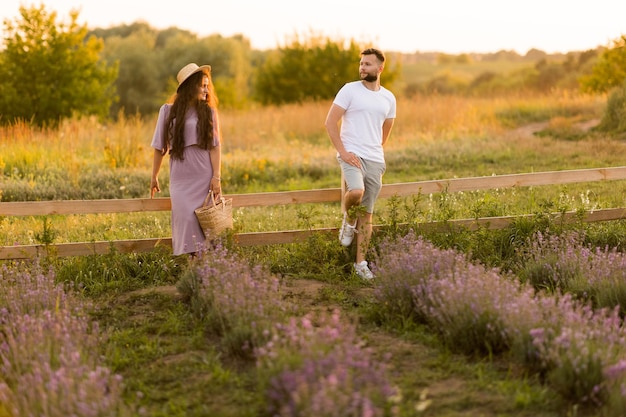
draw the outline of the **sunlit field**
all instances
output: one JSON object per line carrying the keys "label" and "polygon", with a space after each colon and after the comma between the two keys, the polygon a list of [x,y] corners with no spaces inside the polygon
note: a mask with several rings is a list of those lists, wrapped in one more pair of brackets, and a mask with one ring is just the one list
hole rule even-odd
{"label": "sunlit field", "polygon": [[[563,92],[544,96],[528,95],[488,98],[473,98],[454,96],[430,96],[399,99],[397,120],[386,150],[388,168],[383,181],[389,183],[585,168],[617,166],[622,164],[623,143],[599,134],[583,133],[579,124],[599,119],[605,102],[605,97],[579,95]],[[0,129],[0,143],[3,150],[0,156],[0,197],[5,201],[64,199],[148,198],[152,156],[151,142],[155,117],[124,117],[106,124],[90,119],[66,121],[56,130],[40,130],[21,123]],[[238,110],[221,109],[223,140],[223,186],[226,194],[330,188],[339,187],[339,172],[334,152],[323,125],[330,102],[317,102],[308,104]],[[546,200],[571,209],[621,206],[624,183],[593,183],[567,186],[512,190],[495,190],[455,194],[446,199],[446,215],[442,214],[440,196],[418,196],[424,221],[439,220],[444,216],[456,218],[532,213]],[[47,217],[55,242],[106,240],[170,236],[169,213],[121,214]],[[336,226],[340,216],[337,204],[236,209],[235,214],[236,231],[242,232]],[[42,218],[2,217],[0,221],[0,245],[40,243],[43,225]],[[382,198],[377,205],[378,222],[384,221],[388,202]],[[168,171],[165,165],[160,177],[163,198],[167,196]],[[549,132],[538,136],[535,131]]]}
{"label": "sunlit field", "polygon": [[[385,198],[377,202],[375,222],[382,226],[374,235],[368,258],[376,279],[365,282],[353,273],[354,247],[344,249],[333,236],[318,232],[300,243],[239,247],[227,238],[196,257],[174,257],[164,246],[147,253],[111,253],[90,256],[54,257],[54,250],[36,261],[3,261],[0,266],[0,317],[7,348],[0,351],[3,367],[0,389],[0,415],[21,415],[55,407],[61,415],[233,416],[288,415],[372,415],[405,417],[423,415],[448,417],[467,415],[531,417],[625,415],[624,380],[626,280],[625,221],[562,224],[554,213],[622,207],[626,180],[552,186],[523,187]],[[606,98],[553,92],[549,95],[483,98],[436,96],[399,99],[397,120],[387,148],[386,183],[623,166],[624,142],[592,128],[602,116]],[[1,201],[148,198],[152,156],[150,146],[154,118],[131,117],[104,124],[88,119],[67,121],[56,130],[38,130],[21,123],[0,129]],[[339,170],[323,125],[329,102],[221,112],[223,132],[223,184],[226,194],[339,188]],[[150,213],[0,217],[0,245],[35,244],[170,237],[169,212]],[[340,203],[241,208],[235,210],[235,233],[340,226]],[[435,231],[420,228],[423,223],[518,214],[534,214],[499,230],[448,227]],[[168,197],[168,167],[161,173],[162,197]]]}

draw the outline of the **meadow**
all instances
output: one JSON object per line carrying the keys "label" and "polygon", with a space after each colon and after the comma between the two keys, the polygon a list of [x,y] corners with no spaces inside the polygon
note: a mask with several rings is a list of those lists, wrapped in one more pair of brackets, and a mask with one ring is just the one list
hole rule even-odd
{"label": "meadow", "polygon": [[[362,283],[350,270],[351,250],[340,247],[335,236],[317,235],[300,244],[238,248],[226,239],[192,262],[162,250],[146,254],[121,254],[3,263],[0,305],[4,344],[1,350],[0,416],[14,416],[34,409],[41,415],[254,416],[362,416],[620,416],[626,408],[621,390],[626,349],[621,306],[625,305],[623,244],[624,222],[563,225],[553,213],[623,206],[624,182],[596,183],[380,199],[374,222],[383,225],[370,255],[377,278],[373,283]],[[553,91],[549,94],[482,98],[431,96],[400,100],[398,118],[387,149],[386,183],[569,169],[621,166],[623,141],[587,128],[601,118],[606,98]],[[155,120],[136,117],[103,125],[94,120],[68,120],[56,130],[39,130],[20,124],[0,129],[2,201],[98,198],[132,198],[148,196],[151,155],[149,144]],[[329,103],[221,111],[224,140],[223,181],[226,194],[338,187],[339,171],[322,125]],[[56,216],[0,219],[0,244],[102,240],[170,236],[168,213],[125,215]],[[235,215],[236,232],[337,226],[340,219],[339,204],[238,209]],[[452,229],[420,234],[420,222],[529,213],[538,215],[502,231]],[[161,173],[162,195],[167,195],[167,172]],[[26,386],[37,387],[31,397],[24,394]]]}
{"label": "meadow", "polygon": [[[530,97],[478,98],[431,96],[400,100],[397,123],[386,151],[389,168],[385,176],[387,183],[620,165],[621,143],[597,135],[586,141],[576,140],[583,133],[576,124],[599,118],[604,104],[603,97],[572,96],[566,92],[547,96]],[[116,123],[102,125],[93,120],[68,121],[55,132],[33,130],[23,124],[0,130],[3,152],[0,156],[1,194],[2,201],[147,197],[152,154],[149,144],[155,119],[122,118]],[[223,111],[222,118],[224,140],[223,185],[226,194],[338,187],[339,171],[323,123],[329,103],[309,103],[302,105]],[[48,217],[56,242],[102,240],[169,236],[168,213],[152,215],[115,215]],[[283,207],[238,210],[237,231],[282,230],[301,227],[303,215],[310,226],[333,226],[339,217],[335,205],[308,208]],[[5,219],[0,223],[0,243],[4,245],[40,243],[35,235],[43,233],[42,219]],[[532,202],[546,192],[549,200],[560,192],[559,190],[528,190],[505,197],[501,208],[490,207],[503,215],[533,212]],[[563,139],[516,132],[516,128],[539,122],[552,123],[543,130],[555,130]],[[462,201],[455,208],[453,217],[475,217],[477,207]],[[608,208],[619,202],[618,194],[606,193]],[[164,192],[160,196],[167,196],[167,168],[160,177]],[[480,193],[476,196],[456,196],[476,200],[488,198],[492,193]],[[431,204],[424,198],[424,211]],[[388,202],[380,201],[382,211]],[[571,192],[578,199],[578,189]],[[523,192],[533,192],[533,199]]]}

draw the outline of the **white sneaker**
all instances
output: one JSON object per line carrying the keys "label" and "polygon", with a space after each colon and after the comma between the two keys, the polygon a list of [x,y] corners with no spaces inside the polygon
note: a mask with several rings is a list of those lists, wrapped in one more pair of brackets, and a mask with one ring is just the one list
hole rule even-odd
{"label": "white sneaker", "polygon": [[339,239],[342,245],[346,247],[350,246],[353,240],[355,232],[356,225],[350,225],[347,221],[347,213],[344,213],[342,224],[339,234]]}
{"label": "white sneaker", "polygon": [[359,262],[358,264],[354,262],[354,266],[356,274],[363,279],[370,280],[374,278],[374,275],[369,268],[366,260]]}

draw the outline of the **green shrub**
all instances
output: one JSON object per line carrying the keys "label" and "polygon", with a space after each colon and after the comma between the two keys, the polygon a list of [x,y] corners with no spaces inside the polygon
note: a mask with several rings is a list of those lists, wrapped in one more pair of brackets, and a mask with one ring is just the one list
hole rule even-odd
{"label": "green shrub", "polygon": [[621,86],[614,89],[608,98],[606,108],[600,123],[596,129],[605,132],[622,133],[626,133],[626,80]]}

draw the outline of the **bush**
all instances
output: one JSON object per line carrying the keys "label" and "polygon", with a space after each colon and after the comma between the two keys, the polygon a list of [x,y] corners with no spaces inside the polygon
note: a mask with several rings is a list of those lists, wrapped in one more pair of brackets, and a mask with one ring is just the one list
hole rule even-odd
{"label": "bush", "polygon": [[622,85],[613,90],[613,92],[609,95],[606,108],[600,123],[595,129],[606,132],[618,133],[616,134],[626,133],[626,80]]}

